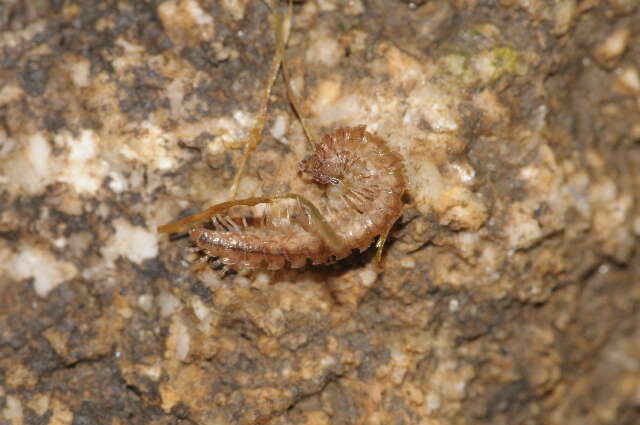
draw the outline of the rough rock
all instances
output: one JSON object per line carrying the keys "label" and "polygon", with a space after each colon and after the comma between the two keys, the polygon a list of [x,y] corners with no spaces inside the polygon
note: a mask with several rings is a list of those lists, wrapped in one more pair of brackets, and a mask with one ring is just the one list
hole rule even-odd
{"label": "rough rock", "polygon": [[[37,2],[8,0],[0,5],[0,423],[12,424],[415,424],[640,424],[640,8],[634,0],[552,0],[296,1],[287,59],[304,114],[320,131],[361,124],[385,139],[402,156],[408,183],[405,212],[392,232],[379,268],[370,249],[331,266],[274,272],[242,270],[225,273],[197,266],[188,238],[169,238],[156,232],[157,226],[226,199],[246,139],[255,123],[274,44],[269,7],[258,0],[188,0]],[[296,164],[307,152],[304,135],[279,78],[272,92],[266,129],[239,188],[242,197],[289,191],[317,196],[318,188],[298,176]]]}

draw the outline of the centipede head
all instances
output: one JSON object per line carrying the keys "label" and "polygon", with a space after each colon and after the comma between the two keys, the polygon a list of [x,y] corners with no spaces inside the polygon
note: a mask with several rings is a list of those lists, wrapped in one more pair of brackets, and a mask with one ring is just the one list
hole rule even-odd
{"label": "centipede head", "polygon": [[330,136],[325,136],[323,143],[314,144],[314,153],[308,156],[299,163],[299,170],[303,173],[308,174],[316,183],[324,185],[331,184],[338,185],[343,178],[344,172],[344,162],[341,158],[340,154],[336,148],[334,141],[330,139]]}
{"label": "centipede head", "polygon": [[339,184],[340,182],[339,175],[325,162],[318,155],[315,154],[308,156],[299,163],[299,168],[301,172],[307,174],[317,183],[322,185],[333,184]]}

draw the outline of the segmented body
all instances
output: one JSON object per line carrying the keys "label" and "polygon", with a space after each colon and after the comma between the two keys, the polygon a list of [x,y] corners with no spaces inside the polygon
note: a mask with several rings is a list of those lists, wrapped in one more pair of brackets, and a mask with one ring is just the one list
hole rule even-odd
{"label": "segmented body", "polygon": [[[291,194],[226,202],[212,207],[198,214],[161,227],[160,231],[171,233],[188,231],[193,242],[208,257],[214,257],[224,264],[233,264],[253,268],[280,269],[288,263],[294,269],[310,264],[328,264],[349,256],[356,249],[362,251],[370,246],[376,236],[385,235],[402,213],[402,198],[406,185],[400,157],[390,149],[384,140],[366,131],[364,126],[337,129],[314,146],[314,153],[299,163],[300,170],[324,187],[323,198],[311,202],[302,196]],[[205,221],[211,221],[208,227],[201,225]]]}

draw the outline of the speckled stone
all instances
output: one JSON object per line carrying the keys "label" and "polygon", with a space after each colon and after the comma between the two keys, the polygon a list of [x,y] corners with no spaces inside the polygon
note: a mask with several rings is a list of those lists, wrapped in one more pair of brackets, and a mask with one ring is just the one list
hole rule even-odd
{"label": "speckled stone", "polygon": [[[582,1],[503,0],[361,1],[311,0],[296,3],[287,56],[293,87],[311,124],[321,132],[361,124],[385,139],[402,157],[408,184],[405,212],[392,232],[380,267],[370,249],[331,266],[273,272],[242,270],[226,273],[197,265],[188,238],[169,238],[156,232],[157,226],[224,200],[256,117],[275,43],[268,6],[259,0],[126,0],[115,2],[3,2],[0,10],[0,424],[272,424],[546,424],[583,425],[640,423],[640,208],[640,9],[634,0]],[[273,87],[264,137],[240,183],[240,197],[295,191],[316,200],[321,190],[298,175],[297,164],[307,153],[303,130],[287,101],[281,78]]]}

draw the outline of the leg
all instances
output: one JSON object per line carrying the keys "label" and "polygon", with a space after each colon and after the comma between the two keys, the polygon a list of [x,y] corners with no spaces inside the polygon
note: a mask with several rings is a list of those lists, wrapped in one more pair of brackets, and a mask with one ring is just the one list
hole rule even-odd
{"label": "leg", "polygon": [[[315,130],[307,121],[302,113],[301,107],[294,93],[290,83],[290,77],[285,55],[283,53],[282,60],[282,71],[288,99],[300,121],[306,136],[307,140],[313,151],[313,146],[319,144],[320,138]],[[283,22],[280,18],[277,22],[283,30],[277,33],[277,36],[284,37],[284,44],[286,45],[291,25],[292,13],[292,2],[289,0],[288,5],[288,12]]]}
{"label": "leg", "polygon": [[[200,255],[191,265],[191,270],[193,274],[197,274],[201,273],[206,270],[210,268],[208,261],[210,257],[206,255]],[[198,250],[198,249],[193,248],[192,251],[197,254]]]}
{"label": "leg", "polygon": [[376,243],[376,260],[377,264],[381,264],[382,252],[383,248],[393,224],[391,224],[388,228],[384,230],[384,231],[379,237],[377,242]]}
{"label": "leg", "polygon": [[276,33],[276,49],[269,71],[262,101],[259,108],[257,121],[255,126],[250,132],[249,138],[246,143],[241,160],[240,165],[234,177],[232,185],[230,189],[230,199],[235,199],[237,192],[240,180],[251,152],[255,150],[259,144],[266,119],[269,97],[280,67],[284,54],[285,47],[289,32],[289,28],[291,20],[291,5],[288,14],[283,21],[279,13],[274,9]]}

